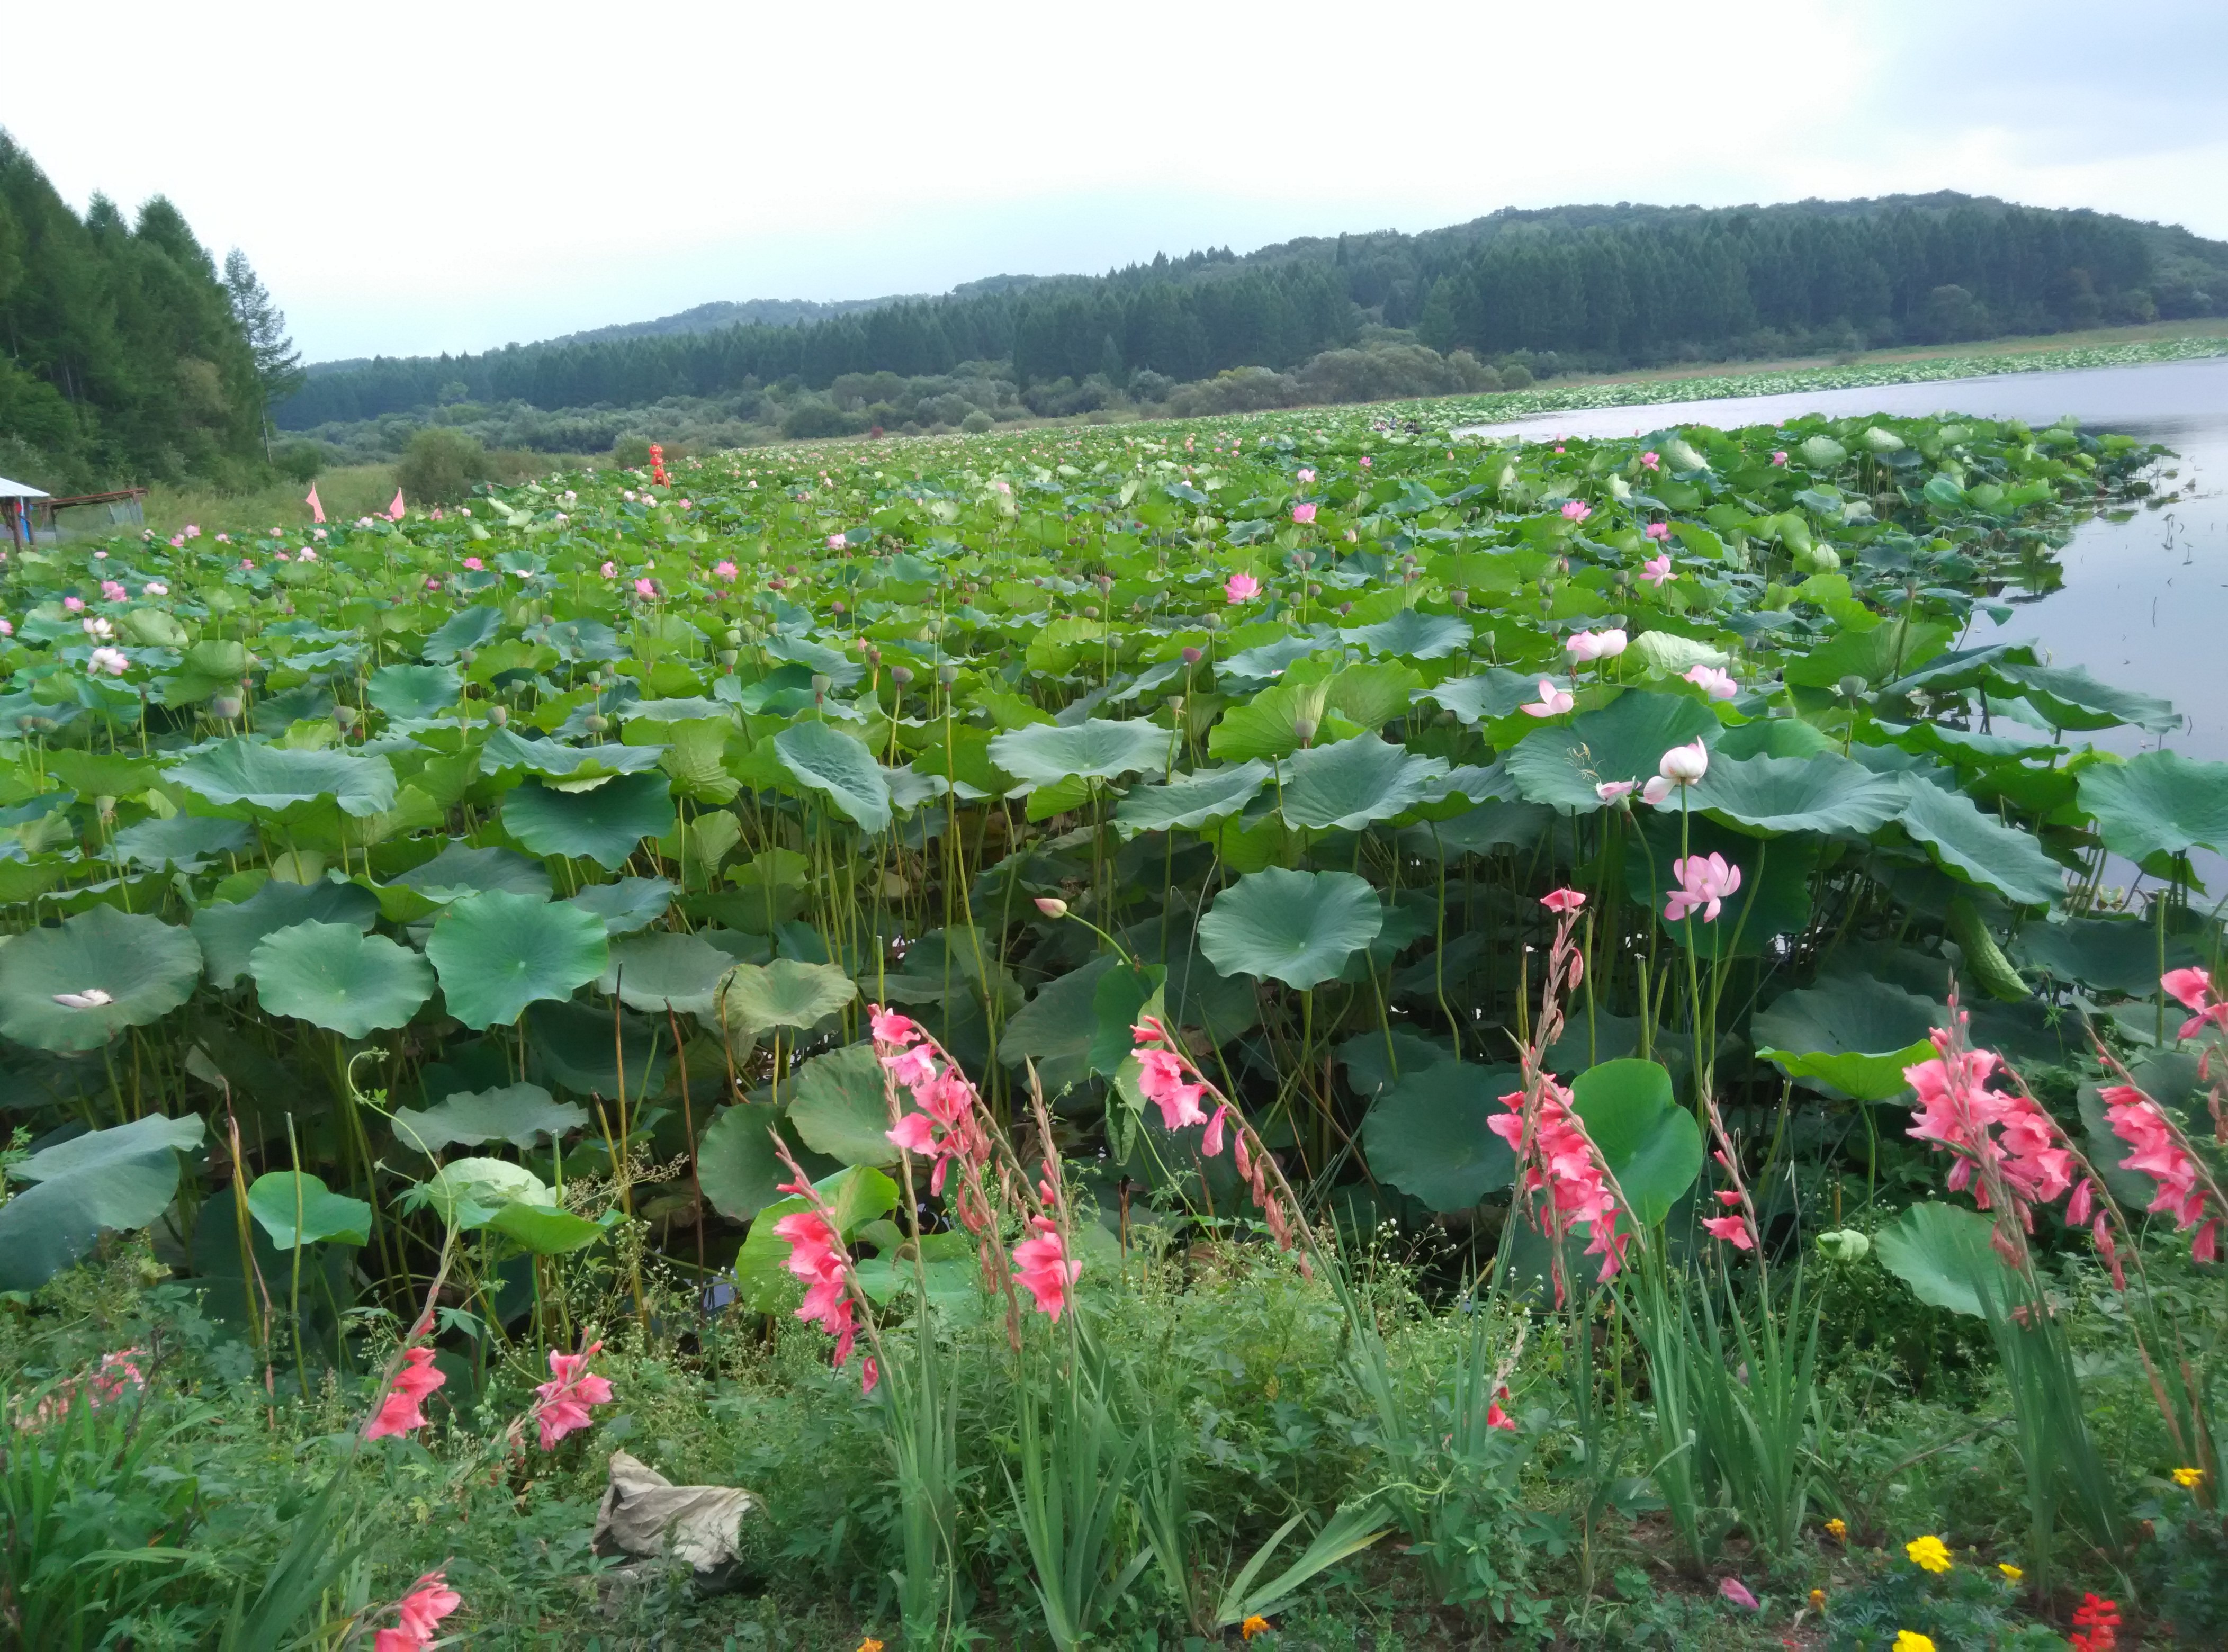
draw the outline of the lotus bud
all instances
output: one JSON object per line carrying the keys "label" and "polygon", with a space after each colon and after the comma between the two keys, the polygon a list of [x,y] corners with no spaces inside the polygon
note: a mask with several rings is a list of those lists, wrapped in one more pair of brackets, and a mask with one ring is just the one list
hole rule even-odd
{"label": "lotus bud", "polygon": [[1204,657],[1202,650],[1194,646],[1188,646],[1181,650],[1182,662],[1188,666],[1194,666],[1199,663]]}
{"label": "lotus bud", "polygon": [[891,676],[893,682],[901,689],[914,680],[914,674],[908,667],[900,665],[892,668]]}
{"label": "lotus bud", "polygon": [[509,720],[509,710],[504,705],[497,704],[490,708],[487,714],[487,720],[494,727],[500,728],[505,727]]}
{"label": "lotus bud", "polygon": [[823,698],[833,687],[833,678],[826,674],[814,674],[810,680],[816,701]]}
{"label": "lotus bud", "polygon": [[1294,724],[1294,729],[1303,746],[1309,746],[1318,728],[1318,723],[1314,718],[1296,718]]}
{"label": "lotus bud", "polygon": [[946,663],[938,669],[938,676],[939,682],[947,687],[956,682],[959,672],[957,665]]}
{"label": "lotus bud", "polygon": [[1536,588],[1542,597],[1551,596],[1555,587],[1553,579],[1550,577],[1543,575],[1535,583]]}
{"label": "lotus bud", "polygon": [[1095,620],[1100,617],[1100,610],[1096,605],[1085,606],[1082,611],[1085,618]]}
{"label": "lotus bud", "polygon": [[727,669],[732,671],[740,658],[739,650],[731,648],[720,650],[717,656],[720,663]]}
{"label": "lotus bud", "polygon": [[1868,686],[1866,680],[1861,676],[1851,674],[1842,676],[1837,682],[1837,689],[1841,695],[1853,701],[1863,697]]}
{"label": "lotus bud", "polygon": [[458,659],[461,664],[469,667],[476,661],[477,650],[469,648],[458,651]]}
{"label": "lotus bud", "polygon": [[1341,617],[1350,616],[1353,610],[1354,605],[1350,602],[1341,604],[1338,611]]}
{"label": "lotus bud", "polygon": [[1708,767],[1708,753],[1702,740],[1699,737],[1688,744],[1673,747],[1664,752],[1659,763],[1659,772],[1662,778],[1681,785],[1688,785],[1697,783],[1706,776]]}
{"label": "lotus bud", "polygon": [[343,704],[336,707],[334,715],[336,725],[343,731],[352,730],[358,720],[358,713],[354,707]]}
{"label": "lotus bud", "polygon": [[1449,598],[1453,605],[1458,609],[1466,609],[1469,603],[1469,593],[1466,588],[1454,587],[1448,592]]}
{"label": "lotus bud", "polygon": [[234,695],[227,694],[214,697],[210,702],[211,712],[220,720],[228,721],[239,719],[244,709],[244,701]]}
{"label": "lotus bud", "polygon": [[584,720],[585,726],[591,733],[601,734],[609,728],[609,720],[600,713],[591,713]]}
{"label": "lotus bud", "polygon": [[1035,899],[1034,904],[1040,912],[1047,918],[1056,920],[1063,919],[1067,915],[1069,910],[1066,901],[1051,897],[1040,897]]}
{"label": "lotus bud", "polygon": [[831,612],[836,616],[840,616],[846,611],[845,604],[839,599],[830,603]]}

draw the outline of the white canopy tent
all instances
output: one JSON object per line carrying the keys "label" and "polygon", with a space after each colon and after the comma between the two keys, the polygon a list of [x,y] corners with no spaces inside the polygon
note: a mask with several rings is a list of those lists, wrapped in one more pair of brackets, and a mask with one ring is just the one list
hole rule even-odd
{"label": "white canopy tent", "polygon": [[31,529],[28,516],[28,507],[30,501],[51,497],[46,491],[0,477],[0,519],[4,519],[4,525],[11,544],[20,547],[30,543]]}

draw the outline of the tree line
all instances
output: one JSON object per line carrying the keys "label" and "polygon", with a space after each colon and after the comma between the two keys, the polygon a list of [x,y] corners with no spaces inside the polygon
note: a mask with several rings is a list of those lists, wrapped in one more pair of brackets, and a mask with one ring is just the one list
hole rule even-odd
{"label": "tree line", "polygon": [[1118,387],[1143,372],[1188,381],[1245,365],[1281,370],[1349,343],[1365,321],[1411,330],[1432,348],[1604,369],[1685,358],[2039,331],[2228,308],[2228,247],[2123,218],[1946,195],[1717,210],[1620,207],[1507,213],[1418,236],[1388,233],[1293,242],[1240,258],[1220,249],[1109,272],[913,301],[800,325],[746,324],[706,332],[515,345],[476,355],[380,359],[312,375],[279,414],[294,429],[466,401],[550,409],[631,407],[675,396],[707,397],[785,381],[819,390],[852,374],[944,375],[966,362],[1004,362],[1021,387],[1098,375]]}
{"label": "tree line", "polygon": [[161,196],[146,202],[132,221],[106,197],[96,195],[80,217],[22,147],[0,132],[0,472],[58,494],[192,476],[231,483],[252,482],[269,463],[266,404],[291,390],[298,370],[281,316],[242,255],[234,253],[222,274],[176,206]]}

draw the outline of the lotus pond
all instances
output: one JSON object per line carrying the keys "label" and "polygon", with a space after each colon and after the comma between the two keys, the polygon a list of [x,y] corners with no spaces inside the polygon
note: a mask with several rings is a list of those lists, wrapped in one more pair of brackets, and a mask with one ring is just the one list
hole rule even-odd
{"label": "lotus pond", "polygon": [[[2225,1623],[2220,1144],[2228,1139],[2220,909],[2193,858],[2228,848],[2228,765],[2098,744],[2178,727],[2175,708],[1993,632],[2086,520],[2144,499],[2166,450],[2067,422],[1871,415],[1532,443],[1343,413],[744,453],[481,492],[468,506],[295,530],[15,550],[0,580],[0,1171],[3,1621],[24,1645],[787,1645],[1583,1644],[2108,1647],[2121,1613],[2161,1643],[2217,1644]],[[621,1446],[677,1479],[756,1492],[720,1596],[587,1549],[608,1459]]]}

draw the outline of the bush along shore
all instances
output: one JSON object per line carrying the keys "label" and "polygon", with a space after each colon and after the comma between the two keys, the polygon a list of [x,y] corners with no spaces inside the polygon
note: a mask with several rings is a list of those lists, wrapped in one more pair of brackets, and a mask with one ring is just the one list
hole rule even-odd
{"label": "bush along shore", "polygon": [[11,551],[0,575],[0,1623],[23,1646],[1258,1646],[2200,1647],[2228,1633],[2221,1238],[2228,1059],[2221,910],[2199,874],[2228,844],[2228,765],[2095,750],[2097,730],[2174,730],[2174,708],[2019,645],[1975,642],[1975,616],[2043,589],[2080,514],[2150,501],[2159,448],[2065,425],[1873,417],[1527,445],[1326,412],[749,451],[474,488],[467,503],[246,535],[210,528]]}

